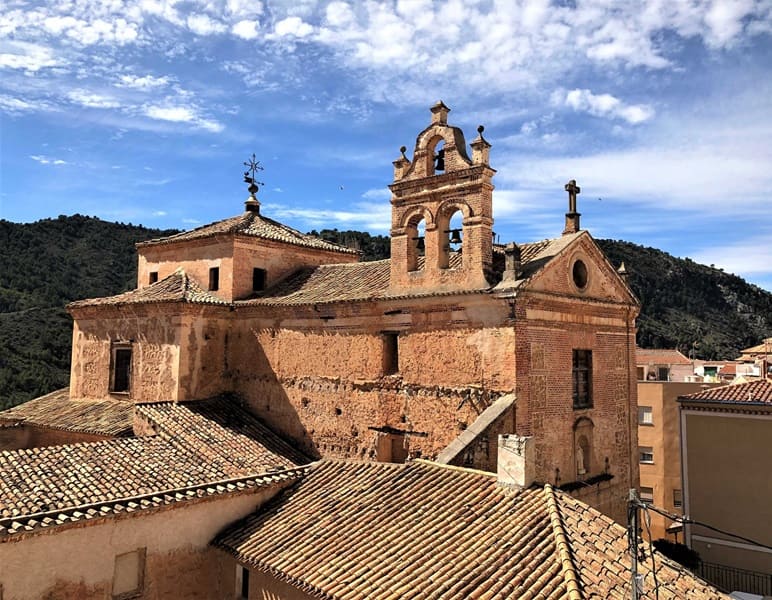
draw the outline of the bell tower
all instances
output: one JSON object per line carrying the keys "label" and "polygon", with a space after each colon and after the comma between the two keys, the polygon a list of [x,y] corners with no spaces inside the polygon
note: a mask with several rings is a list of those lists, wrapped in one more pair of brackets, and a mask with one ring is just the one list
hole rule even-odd
{"label": "bell tower", "polygon": [[[493,240],[492,235],[492,178],[496,171],[489,166],[490,144],[482,137],[483,127],[478,127],[478,136],[471,142],[472,158],[467,153],[465,138],[461,129],[448,125],[447,118],[450,109],[440,101],[431,108],[431,124],[417,136],[412,163],[405,154],[407,148],[401,147],[401,155],[394,163],[394,182],[389,186],[392,192],[391,256],[390,293],[399,294],[486,288],[490,285],[487,277],[492,265]],[[451,220],[457,212],[461,214],[461,228],[450,229]]]}

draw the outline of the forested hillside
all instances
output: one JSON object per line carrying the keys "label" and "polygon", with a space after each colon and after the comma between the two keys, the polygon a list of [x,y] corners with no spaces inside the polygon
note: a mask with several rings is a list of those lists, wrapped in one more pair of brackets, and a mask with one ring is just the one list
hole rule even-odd
{"label": "forested hillside", "polygon": [[[0,409],[68,385],[72,322],[63,307],[72,300],[110,295],[133,288],[136,280],[135,242],[174,233],[76,215],[26,224],[18,224],[0,220]],[[646,347],[680,347],[686,354],[696,340],[696,356],[703,358],[735,358],[740,349],[751,345],[772,334],[772,294],[716,269],[673,257],[661,251],[620,241],[598,240],[614,267],[624,260],[630,274],[631,286],[643,303],[639,322],[639,344]],[[326,239],[358,248],[366,261],[389,257],[389,238],[355,231],[333,230],[314,232]]]}

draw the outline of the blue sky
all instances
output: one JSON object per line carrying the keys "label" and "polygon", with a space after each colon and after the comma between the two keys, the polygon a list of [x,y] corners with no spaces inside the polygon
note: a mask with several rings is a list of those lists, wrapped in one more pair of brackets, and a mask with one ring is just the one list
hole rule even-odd
{"label": "blue sky", "polygon": [[772,4],[769,0],[616,2],[608,0],[546,2],[409,0],[393,2],[210,0],[61,0],[45,3],[6,0],[0,6],[0,95],[1,141],[0,218],[24,222],[73,212],[158,227],[189,228],[241,212],[247,193],[241,179],[244,161],[253,151],[264,166],[263,213],[303,230],[331,227],[388,233],[390,213],[388,186],[401,144],[412,150],[416,134],[429,123],[429,107],[441,98],[452,110],[448,121],[463,128],[471,141],[480,123],[493,147],[495,229],[502,241],[530,241],[561,234],[567,203],[563,185],[573,177],[583,189],[578,201],[583,224],[594,236],[628,240],[726,269],[772,291],[772,66]]}

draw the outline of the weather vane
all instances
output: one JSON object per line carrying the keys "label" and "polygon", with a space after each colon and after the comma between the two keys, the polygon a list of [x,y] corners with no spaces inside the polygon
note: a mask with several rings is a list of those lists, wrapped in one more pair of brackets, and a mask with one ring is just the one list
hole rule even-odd
{"label": "weather vane", "polygon": [[244,172],[244,182],[249,184],[248,189],[252,198],[256,200],[256,194],[258,191],[260,185],[266,185],[262,182],[256,180],[256,173],[263,170],[263,168],[257,160],[254,152],[248,162],[246,160],[243,164],[247,167],[247,171]]}

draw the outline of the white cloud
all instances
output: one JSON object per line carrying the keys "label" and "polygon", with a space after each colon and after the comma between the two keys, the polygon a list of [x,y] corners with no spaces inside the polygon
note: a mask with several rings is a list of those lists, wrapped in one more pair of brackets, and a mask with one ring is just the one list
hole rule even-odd
{"label": "white cloud", "polygon": [[155,89],[167,86],[170,82],[170,78],[166,76],[156,77],[151,75],[139,76],[128,74],[124,74],[119,77],[119,82],[115,84],[119,87],[123,87],[144,90]]}
{"label": "white cloud", "polygon": [[54,67],[60,64],[60,61],[54,57],[53,52],[50,48],[36,44],[20,41],[2,40],[0,43],[0,68],[6,68],[23,70],[34,73],[48,67]]}
{"label": "white cloud", "polygon": [[153,217],[160,217],[167,216],[168,213],[166,211],[160,210],[156,210],[158,211],[153,211],[152,214]]}
{"label": "white cloud", "polygon": [[107,109],[112,108],[117,108],[121,106],[119,102],[113,98],[94,93],[92,93],[79,89],[68,92],[67,95],[68,99],[73,102],[82,106],[92,108],[103,108]]}
{"label": "white cloud", "polygon": [[710,245],[699,250],[690,257],[697,262],[708,265],[714,264],[728,272],[743,276],[767,274],[772,276],[772,246],[769,242],[772,231],[768,231],[767,235],[746,239],[742,241],[723,245]]}
{"label": "white cloud", "polygon": [[35,101],[22,99],[0,93],[0,109],[1,109],[8,113],[13,114],[43,110],[51,110],[51,107],[47,102],[36,100]]}
{"label": "white cloud", "polygon": [[167,106],[147,105],[143,107],[143,113],[148,117],[152,119],[180,123],[188,123],[197,127],[214,133],[218,133],[224,129],[223,125],[215,120],[201,117],[198,110],[195,107],[179,105],[175,106]]}
{"label": "white cloud", "polygon": [[29,158],[41,164],[48,165],[52,165],[59,166],[64,165],[69,163],[61,159],[56,159],[42,155],[30,155]]}
{"label": "white cloud", "polygon": [[223,33],[227,28],[225,24],[212,18],[205,14],[195,14],[187,17],[187,27],[194,33],[198,35],[205,36],[215,34]]}
{"label": "white cloud", "polygon": [[255,39],[258,35],[258,30],[259,24],[257,21],[247,20],[242,20],[233,25],[231,30],[234,35],[243,39],[250,40]]}
{"label": "white cloud", "polygon": [[391,199],[391,191],[387,188],[375,188],[364,191],[361,196],[362,198],[370,200],[387,200],[387,201]]}
{"label": "white cloud", "polygon": [[362,227],[369,231],[389,231],[391,224],[391,206],[387,203],[372,204],[368,203],[354,204],[354,210],[338,210],[307,208],[289,208],[283,205],[266,204],[265,209],[272,216],[282,219],[298,221],[308,228],[329,227]]}
{"label": "white cloud", "polygon": [[569,91],[559,90],[553,93],[552,98],[553,103],[560,104],[573,108],[575,111],[586,112],[595,116],[603,117],[620,118],[631,124],[641,123],[652,118],[655,113],[654,109],[649,105],[642,104],[628,105],[612,95],[608,94],[593,94],[589,89],[576,89]]}
{"label": "white cloud", "polygon": [[262,3],[257,0],[227,0],[226,5],[226,9],[229,14],[236,18],[247,19],[256,17],[262,15],[264,8]]}
{"label": "white cloud", "polygon": [[298,38],[303,38],[313,33],[314,27],[303,21],[300,17],[292,16],[277,22],[274,27],[275,34],[279,37],[286,37],[290,36]]}

